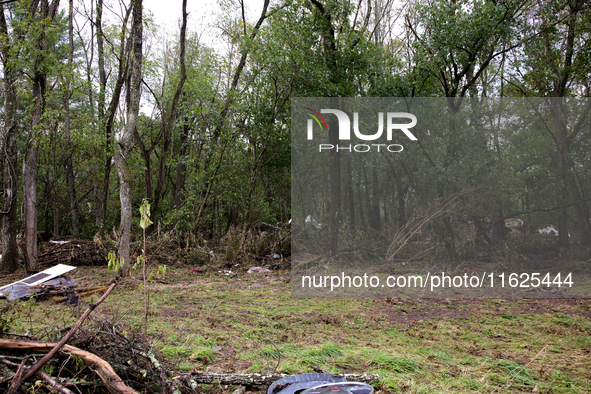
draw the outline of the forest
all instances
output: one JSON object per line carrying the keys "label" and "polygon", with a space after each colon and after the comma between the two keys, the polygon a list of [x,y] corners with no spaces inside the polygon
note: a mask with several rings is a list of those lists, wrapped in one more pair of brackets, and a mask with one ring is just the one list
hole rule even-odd
{"label": "forest", "polygon": [[[474,227],[472,240],[490,245],[502,243],[509,231],[505,221],[518,218],[522,233],[534,234],[551,225],[551,247],[581,255],[591,242],[590,204],[591,182],[589,95],[591,79],[591,10],[584,0],[412,1],[399,4],[390,0],[327,1],[313,0],[264,2],[260,15],[248,21],[243,0],[224,2],[215,22],[225,49],[208,47],[198,32],[188,29],[186,3],[178,10],[179,26],[174,36],[164,36],[138,0],[127,2],[36,0],[1,1],[0,26],[3,86],[1,155],[2,165],[2,272],[14,272],[21,257],[28,272],[38,271],[37,237],[117,239],[117,252],[129,270],[130,253],[140,239],[139,208],[143,201],[149,201],[153,226],[147,229],[150,235],[172,234],[178,246],[190,249],[234,234],[236,255],[248,248],[251,232],[286,223],[291,219],[291,101],[297,97],[354,97],[445,98],[448,110],[458,110],[463,102],[485,104],[489,98],[553,98],[557,106],[543,126],[506,134],[487,127],[477,134],[464,131],[445,133],[430,139],[423,135],[410,153],[390,156],[387,171],[379,172],[368,164],[358,175],[359,183],[331,186],[332,211],[298,213],[329,225],[330,255],[361,237],[391,241],[436,206],[460,195],[461,206],[450,207],[428,224],[442,257],[453,261],[462,257],[458,231],[468,222]],[[578,99],[578,113],[562,120],[558,113]],[[337,211],[356,204],[360,207],[333,220]],[[339,233],[355,234],[339,238]]]}

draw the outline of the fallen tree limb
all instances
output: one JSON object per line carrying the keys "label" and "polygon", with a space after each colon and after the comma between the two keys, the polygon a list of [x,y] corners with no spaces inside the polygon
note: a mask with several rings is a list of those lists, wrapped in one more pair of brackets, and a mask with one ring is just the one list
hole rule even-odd
{"label": "fallen tree limb", "polygon": [[[62,351],[72,354],[82,360],[86,366],[96,373],[103,382],[111,394],[138,394],[136,391],[126,385],[116,373],[113,369],[111,365],[99,357],[91,353],[67,344],[62,347]],[[55,348],[56,344],[51,342],[31,341],[4,339],[0,338],[0,349],[25,351],[26,352],[35,352],[46,353]]]}
{"label": "fallen tree limb", "polygon": [[11,384],[9,387],[8,392],[13,391],[15,391],[20,385],[18,383],[21,378],[25,372],[25,368],[26,358],[22,360],[21,364],[19,364],[18,368],[15,374],[13,375]]}
{"label": "fallen tree limb", "polygon": [[[75,394],[70,390],[68,389],[57,381],[58,380],[53,378],[46,373],[42,371],[38,371],[37,374],[43,379],[52,387],[59,392],[63,394]],[[20,367],[20,364],[17,364],[5,359],[0,360],[6,364],[12,366]],[[24,368],[27,369],[31,367],[25,365]]]}
{"label": "fallen tree limb", "polygon": [[[291,375],[281,374],[259,374],[255,373],[251,374],[237,374],[215,373],[190,373],[190,379],[196,383],[207,384],[217,383],[231,385],[243,385],[248,386],[269,385],[280,379]],[[345,377],[349,381],[366,382],[364,383],[376,382],[380,380],[379,375],[359,374],[333,374],[334,376],[341,377]]]}
{"label": "fallen tree limb", "polygon": [[[109,288],[105,287],[102,287],[100,288],[91,290],[77,294],[75,294],[76,298],[82,297],[93,294],[94,293],[106,290]],[[65,301],[69,298],[67,297],[58,297],[54,299],[54,302],[57,303]]]}

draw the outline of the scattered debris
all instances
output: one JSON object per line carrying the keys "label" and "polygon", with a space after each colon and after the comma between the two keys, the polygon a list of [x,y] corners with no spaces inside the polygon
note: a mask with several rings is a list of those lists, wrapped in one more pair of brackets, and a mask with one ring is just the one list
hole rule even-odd
{"label": "scattered debris", "polygon": [[54,295],[62,294],[67,290],[74,288],[76,284],[72,278],[68,277],[60,277],[48,281],[36,286],[30,287],[21,283],[18,283],[5,293],[8,301],[12,301],[35,294],[39,298]]}
{"label": "scattered debris", "polygon": [[311,215],[308,215],[305,219],[305,223],[310,224],[317,228],[317,229],[321,230],[326,226],[321,223],[317,222]]}
{"label": "scattered debris", "polygon": [[77,305],[79,297],[90,295],[99,292],[108,290],[108,286],[100,286],[85,288],[76,288],[77,284],[71,277],[58,277],[62,275],[77,268],[76,267],[60,264],[21,280],[0,288],[0,297],[5,297],[8,301],[12,301],[34,295],[38,299],[44,299],[50,297],[56,297],[53,301],[57,303],[65,301],[69,304]]}
{"label": "scattered debris", "polygon": [[259,267],[250,267],[252,268],[248,269],[247,273],[252,273],[257,272],[266,273],[271,272],[270,270],[265,268]]}
{"label": "scattered debris", "polygon": [[555,236],[558,236],[559,235],[557,230],[551,225],[547,227],[542,229],[539,229],[538,232],[543,235],[549,235],[553,232]]}
{"label": "scattered debris", "polygon": [[267,227],[269,229],[275,231],[280,231],[281,229],[281,227],[280,227],[263,222],[262,221],[262,225]]}
{"label": "scattered debris", "polygon": [[[548,227],[541,229],[538,230],[539,234],[546,235],[554,234],[555,236],[559,236],[559,232],[553,226],[553,225],[548,226]],[[568,237],[571,237],[571,235],[572,234],[568,233]]]}
{"label": "scattered debris", "polygon": [[45,282],[49,281],[72,270],[76,269],[76,267],[60,264],[11,284],[0,287],[0,296],[5,296],[10,301],[27,296],[32,293],[38,293],[43,291],[43,287],[37,286],[44,283],[49,287],[61,287],[66,288],[75,286],[74,282],[70,277],[69,282],[67,279],[52,281],[51,284]]}
{"label": "scattered debris", "polygon": [[345,377],[333,375],[329,373],[311,373],[288,376],[277,381],[268,388],[267,394],[281,394],[308,393],[323,394],[338,391],[342,393],[365,394],[373,394],[374,390],[369,384],[361,382],[348,382]]}
{"label": "scattered debris", "polygon": [[[53,378],[45,372],[41,371],[37,371],[36,374],[44,380],[53,388],[58,392],[65,394],[74,394],[73,392],[65,387],[59,383],[59,378]],[[0,359],[1,362],[5,364],[10,366],[17,367],[21,370],[27,371],[27,370],[32,367],[28,366],[19,364],[11,362],[5,359]]]}
{"label": "scattered debris", "polygon": [[[49,240],[48,243],[56,244],[61,245],[69,243],[71,241],[63,241]],[[79,245],[75,245],[79,247],[81,246]]]}

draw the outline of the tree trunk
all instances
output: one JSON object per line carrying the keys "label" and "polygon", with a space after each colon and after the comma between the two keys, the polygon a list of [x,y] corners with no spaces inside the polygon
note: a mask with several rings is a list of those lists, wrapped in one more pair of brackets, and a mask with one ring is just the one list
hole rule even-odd
{"label": "tree trunk", "polygon": [[187,167],[184,161],[188,156],[188,148],[187,144],[188,140],[189,128],[187,123],[185,120],[180,137],[179,163],[177,166],[176,176],[174,189],[173,194],[173,200],[175,208],[178,209],[181,205],[181,198],[180,193],[184,186],[186,175]]}
{"label": "tree trunk", "polygon": [[128,158],[133,147],[134,137],[141,95],[142,65],[142,42],[143,36],[142,13],[142,0],[134,0],[133,7],[132,28],[131,39],[132,43],[131,76],[128,88],[129,94],[129,100],[127,108],[127,122],[118,143],[115,159],[120,185],[121,216],[120,227],[121,232],[118,253],[124,263],[120,271],[121,276],[127,276],[131,267],[130,254],[130,245],[133,191],[132,184],[132,175],[129,166]]}
{"label": "tree trunk", "polygon": [[372,229],[379,233],[381,230],[381,221],[380,204],[379,187],[378,176],[376,168],[372,168],[372,184],[373,193],[372,199],[370,203],[371,209],[371,214],[370,218],[371,224]]}
{"label": "tree trunk", "polygon": [[397,183],[397,191],[396,195],[397,199],[397,216],[398,228],[401,229],[406,227],[407,220],[406,217],[406,195],[408,191],[408,187],[405,186],[401,183]]}
{"label": "tree trunk", "polygon": [[16,118],[10,116],[9,113],[14,106],[7,102],[11,100],[16,100],[16,93],[12,98],[6,89],[6,85],[11,83],[5,72],[5,124],[2,142],[4,149],[2,162],[3,166],[3,202],[1,214],[2,214],[2,258],[0,261],[0,271],[4,273],[15,272],[18,268],[18,251],[16,239],[17,231],[17,210],[18,172],[15,171],[17,163],[17,153],[15,139],[16,122]]}
{"label": "tree trunk", "polygon": [[[46,71],[43,62],[44,53],[48,50],[45,40],[44,30],[43,29],[36,44],[38,52],[33,69],[32,91],[34,99],[34,105],[23,171],[24,205],[24,239],[25,245],[24,249],[25,265],[27,272],[36,272],[37,268],[37,188],[36,181],[38,165],[38,130],[45,108]],[[59,4],[59,0],[53,0],[50,6],[47,0],[41,0],[40,5],[41,17],[53,21]]]}
{"label": "tree trunk", "polygon": [[163,129],[163,141],[162,150],[159,159],[158,174],[152,209],[153,222],[157,224],[159,217],[159,206],[162,196],[165,180],[165,168],[168,152],[172,138],[172,132],[178,116],[177,111],[178,105],[186,79],[186,66],[185,62],[186,54],[186,31],[187,21],[186,0],[183,0],[182,7],[182,24],[180,34],[180,79],[176,89],[168,115],[162,125]]}
{"label": "tree trunk", "polygon": [[38,153],[37,130],[38,126],[41,122],[41,118],[44,110],[45,78],[44,73],[40,71],[40,59],[38,58],[35,65],[35,71],[33,81],[33,86],[34,108],[32,116],[31,127],[28,138],[26,154],[23,171],[24,205],[24,253],[25,267],[28,273],[37,271],[37,194],[36,179],[38,163]]}
{"label": "tree trunk", "polygon": [[73,166],[73,161],[72,156],[73,154],[70,131],[70,98],[71,94],[70,89],[72,70],[74,46],[73,33],[73,0],[69,0],[69,43],[68,72],[66,85],[67,87],[64,96],[65,118],[65,135],[67,150],[67,154],[65,162],[67,181],[69,199],[73,234],[77,235],[79,227],[79,221],[77,209],[77,204]]}
{"label": "tree trunk", "polygon": [[354,233],[355,229],[355,208],[354,201],[353,180],[351,168],[351,159],[350,157],[346,164],[347,174],[347,199],[346,199],[348,207],[349,215],[349,231]]}
{"label": "tree trunk", "polygon": [[[104,222],[106,214],[109,196],[109,191],[110,175],[113,157],[111,151],[111,142],[113,138],[112,130],[115,116],[119,102],[122,88],[129,64],[128,57],[131,39],[126,46],[125,39],[125,35],[121,34],[120,42],[119,60],[117,78],[109,106],[105,113],[105,88],[107,81],[104,62],[103,36],[102,27],[102,14],[103,0],[97,0],[97,15],[96,19],[97,31],[97,41],[99,72],[99,89],[98,112],[99,128],[104,131],[105,139],[105,148],[104,155],[105,163],[102,187],[97,196],[96,211],[96,224],[99,229],[100,235],[104,234]],[[128,20],[133,7],[131,5],[126,11],[122,26],[126,26]]]}
{"label": "tree trunk", "polygon": [[151,169],[151,154],[153,146],[149,149],[146,148],[136,128],[134,131],[135,140],[139,148],[142,158],[144,162],[144,178],[146,194],[145,197],[148,201],[152,201],[153,199],[152,174]]}
{"label": "tree trunk", "polygon": [[[341,219],[341,189],[340,154],[337,149],[330,150],[329,163],[330,194],[329,215],[329,251],[331,256],[337,255],[338,247],[338,237]],[[329,143],[335,146],[339,146],[339,131],[338,120],[335,116],[331,116],[329,122]],[[330,98],[330,108],[340,108],[339,102],[338,98]]]}
{"label": "tree trunk", "polygon": [[[37,171],[38,149],[33,133],[41,118],[40,109],[36,108],[33,114],[32,128],[29,140],[30,147],[27,149],[23,172],[24,202],[24,252],[25,268],[28,273],[36,272],[37,268],[37,218],[36,177]],[[34,94],[36,97],[40,89],[33,88]],[[39,101],[39,96],[35,98]],[[36,105],[40,105],[38,101]]]}
{"label": "tree trunk", "polygon": [[[60,171],[58,171],[58,161],[56,156],[57,146],[57,133],[53,132],[55,133],[51,133],[51,138],[53,149],[52,148],[53,175],[53,179],[50,186],[48,191],[47,196],[51,195],[52,206],[53,212],[53,230],[51,231],[53,235],[58,236],[59,232],[59,220],[60,216],[59,212],[60,208],[60,197],[58,187],[60,175]],[[50,234],[48,222],[49,214],[46,221],[46,229],[45,234]],[[47,182],[49,185],[49,171],[47,170]]]}
{"label": "tree trunk", "polygon": [[[97,107],[99,130],[107,129],[104,124],[105,120],[105,96],[106,76],[104,60],[104,46],[102,26],[102,22],[103,0],[97,0],[96,18],[97,40],[98,65],[99,79],[99,91]],[[105,152],[106,158],[103,179],[103,185],[99,190],[97,194],[96,209],[96,225],[102,235],[104,229],[104,223],[106,206],[106,202],[108,198],[108,188],[111,163],[110,146],[110,137],[108,133],[105,137]]]}
{"label": "tree trunk", "polygon": [[13,53],[4,12],[4,6],[0,3],[0,49],[2,53],[4,94],[4,124],[0,144],[3,149],[0,154],[3,170],[3,199],[1,211],[2,223],[2,258],[0,262],[0,271],[6,273],[15,271],[18,267],[18,252],[16,239],[17,227],[17,208],[18,174],[16,170],[17,160],[16,137],[18,122],[16,115],[17,101],[15,69],[13,70]]}
{"label": "tree trunk", "polygon": [[[567,28],[566,41],[560,45],[560,53],[556,53],[550,38],[548,29],[543,26],[541,33],[545,48],[546,59],[555,77],[552,81],[554,98],[551,104],[554,123],[555,140],[558,159],[558,177],[562,186],[557,194],[557,204],[561,206],[570,201],[574,202],[576,227],[582,242],[588,242],[591,238],[591,233],[589,229],[589,217],[585,213],[585,209],[579,193],[573,173],[573,164],[570,158],[570,144],[575,138],[578,131],[575,131],[569,135],[562,105],[563,99],[573,75],[573,59],[576,53],[575,44],[584,31],[577,28],[578,15],[584,8],[584,1],[573,1],[568,3],[570,15],[565,21]],[[565,246],[569,245],[568,210],[564,208],[559,211],[558,218],[559,246]]]}

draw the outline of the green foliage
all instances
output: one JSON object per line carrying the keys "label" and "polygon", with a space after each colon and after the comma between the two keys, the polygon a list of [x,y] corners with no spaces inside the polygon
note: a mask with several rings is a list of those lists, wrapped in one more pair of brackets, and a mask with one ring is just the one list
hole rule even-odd
{"label": "green foliage", "polygon": [[140,213],[140,226],[144,231],[153,223],[150,219],[150,204],[148,200],[144,199],[139,209]]}
{"label": "green foliage", "polygon": [[163,277],[166,275],[166,265],[159,265],[156,271],[150,273],[148,277],[148,281],[150,282],[154,280],[155,277],[159,275]]}
{"label": "green foliage", "polygon": [[[0,312],[0,333],[7,333],[11,332],[12,327],[13,323],[13,320],[10,315],[7,314],[3,312]],[[5,295],[9,295],[7,291]]]}
{"label": "green foliage", "polygon": [[124,263],[124,258],[118,258],[116,252],[114,251],[109,251],[107,259],[108,263],[108,272],[118,272],[119,269],[123,267]]}
{"label": "green foliage", "polygon": [[[225,0],[218,21],[228,51],[207,47],[198,33],[188,31],[186,52],[187,74],[170,142],[166,146],[161,131],[180,79],[178,39],[157,27],[149,15],[144,21],[146,49],[143,78],[148,86],[141,102],[155,111],[138,116],[137,138],[143,145],[126,156],[134,179],[134,208],[140,208],[138,227],[150,234],[171,232],[190,247],[228,235],[227,257],[232,259],[247,241],[241,237],[261,222],[273,224],[291,219],[291,98],[296,97],[393,97],[448,96],[456,99],[447,106],[433,111],[489,111],[483,98],[494,96],[554,96],[557,84],[565,81],[564,97],[589,96],[591,14],[581,1],[544,0],[534,6],[524,1],[413,1],[400,10],[381,9],[370,1],[290,0],[271,5],[267,16],[254,38],[255,20],[242,20],[239,2]],[[373,174],[374,162],[368,158],[360,159],[362,167],[352,170],[354,200],[381,198],[375,210],[387,227],[381,232],[386,238],[458,191],[477,190],[461,199],[462,207],[445,217],[450,224],[466,220],[483,222],[499,216],[526,210],[531,228],[557,222],[556,207],[564,203],[575,243],[583,240],[585,221],[576,219],[589,211],[585,197],[591,193],[591,140],[587,123],[575,134],[576,117],[568,118],[566,177],[557,169],[560,157],[554,130],[541,123],[524,134],[518,131],[522,125],[501,129],[492,109],[485,117],[487,125],[475,125],[467,114],[452,132],[441,134],[444,115],[417,131],[421,145],[405,147],[404,156],[392,158],[387,170]],[[75,199],[81,223],[79,236],[88,238],[119,225],[118,181],[113,169],[104,186],[106,167],[117,148],[99,120],[97,101],[113,97],[121,39],[130,33],[117,17],[103,20],[105,63],[108,74],[105,96],[99,98],[95,41],[88,42],[89,31],[74,32],[74,62],[69,65],[68,15],[61,10],[53,21],[30,13],[23,2],[4,7],[15,55],[5,64],[18,71],[19,128],[26,131],[34,105],[30,78],[36,63],[47,75],[45,114],[33,141],[39,145],[39,228],[66,236],[72,233],[69,192],[63,164],[71,154],[75,177]],[[159,158],[164,156],[162,200],[153,216],[154,190],[160,168]],[[109,189],[103,228],[96,222],[101,193],[105,185]],[[358,214],[354,228],[368,229],[370,206],[363,206],[364,220]],[[64,100],[69,100],[71,136],[66,141]],[[117,271],[124,263],[110,252],[108,270]],[[20,158],[26,150],[25,132],[17,135]],[[233,86],[236,67],[244,53],[246,65]],[[120,130],[125,119],[116,112],[113,130]],[[457,233],[441,232],[439,239],[457,241]],[[316,207],[319,221],[326,217],[326,207]],[[572,59],[566,59],[569,36],[573,43]],[[473,257],[473,247],[462,249],[462,257]],[[562,201],[566,182],[570,201]],[[148,276],[165,275],[160,268]],[[43,51],[34,45],[42,37]],[[515,112],[526,113],[528,108],[515,108]],[[533,113],[523,121],[535,122]]]}

